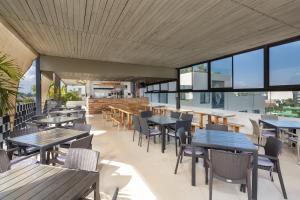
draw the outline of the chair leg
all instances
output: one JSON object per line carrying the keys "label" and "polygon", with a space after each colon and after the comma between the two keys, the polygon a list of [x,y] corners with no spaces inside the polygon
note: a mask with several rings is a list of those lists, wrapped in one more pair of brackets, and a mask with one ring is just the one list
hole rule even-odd
{"label": "chair leg", "polygon": [[154,141],[154,144],[156,144],[156,136],[153,137]]}
{"label": "chair leg", "polygon": [[277,171],[280,183],[284,198],[287,199],[287,196],[283,180],[281,171],[279,161],[277,161],[276,166]]}
{"label": "chair leg", "polygon": [[135,131],[134,129],[133,136],[133,143],[134,141],[135,135]]}
{"label": "chair leg", "polygon": [[247,179],[247,185],[246,183],[247,187],[248,200],[252,200],[252,191],[251,184],[251,180],[250,176],[251,176],[249,172]]}
{"label": "chair leg", "polygon": [[273,169],[271,169],[269,173],[270,175],[271,181],[274,182],[273,175],[272,173]]}
{"label": "chair leg", "polygon": [[212,200],[212,194],[213,180],[213,176],[211,171],[210,173],[209,186],[209,200]]}
{"label": "chair leg", "polygon": [[147,152],[149,152],[149,147],[150,139],[152,138],[148,137],[148,143],[147,148]]}
{"label": "chair leg", "polygon": [[297,148],[296,146],[297,150],[297,157],[298,163],[300,166],[300,146],[297,142]]}
{"label": "chair leg", "polygon": [[176,156],[178,156],[178,152],[177,143],[177,138],[175,136],[175,150]]}
{"label": "chair leg", "polygon": [[182,160],[183,154],[182,156],[183,151],[181,147],[180,150],[178,157],[177,155],[177,160],[175,169],[174,174],[178,174],[177,173],[179,162],[179,160]]}

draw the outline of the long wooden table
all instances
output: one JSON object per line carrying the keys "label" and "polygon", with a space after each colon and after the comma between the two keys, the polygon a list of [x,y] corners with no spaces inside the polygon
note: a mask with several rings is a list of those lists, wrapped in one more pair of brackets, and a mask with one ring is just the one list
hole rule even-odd
{"label": "long wooden table", "polygon": [[53,128],[55,129],[51,129],[34,133],[26,135],[16,137],[12,138],[7,138],[8,143],[10,144],[12,143],[18,145],[35,147],[39,149],[40,151],[40,161],[43,165],[44,164],[46,163],[46,156],[45,154],[48,149],[52,148],[56,145],[78,138],[88,135],[89,133],[85,131],[80,131],[71,129],[59,128]]}
{"label": "long wooden table", "polygon": [[79,170],[75,170],[58,167],[36,164],[32,164],[30,165],[20,166],[16,168],[0,174],[0,199],[3,200],[15,199],[26,200],[65,200],[69,200],[80,199],[91,186],[95,187],[94,199],[100,200],[99,187],[99,172],[91,172]]}

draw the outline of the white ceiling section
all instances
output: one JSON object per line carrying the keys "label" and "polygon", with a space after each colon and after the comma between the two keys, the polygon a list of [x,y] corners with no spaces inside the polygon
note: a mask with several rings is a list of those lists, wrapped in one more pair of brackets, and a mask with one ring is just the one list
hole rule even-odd
{"label": "white ceiling section", "polygon": [[0,15],[39,53],[45,55],[123,63],[128,63],[140,65],[161,66],[174,68],[218,57],[265,44],[300,35],[300,0],[294,0],[0,0]]}

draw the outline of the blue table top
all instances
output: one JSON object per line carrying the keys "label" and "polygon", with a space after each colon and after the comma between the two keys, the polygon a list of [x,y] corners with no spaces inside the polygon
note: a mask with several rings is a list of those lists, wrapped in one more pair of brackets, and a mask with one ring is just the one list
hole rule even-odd
{"label": "blue table top", "polygon": [[237,133],[222,131],[210,130],[200,129],[196,129],[195,135],[193,137],[192,141],[192,145],[197,146],[216,149],[231,150],[239,150],[244,151],[255,152],[257,151],[257,147],[253,144],[251,140],[247,138],[245,134],[241,133]]}
{"label": "blue table top", "polygon": [[287,120],[260,120],[260,122],[271,125],[272,126],[279,128],[289,128],[300,129],[300,122]]}

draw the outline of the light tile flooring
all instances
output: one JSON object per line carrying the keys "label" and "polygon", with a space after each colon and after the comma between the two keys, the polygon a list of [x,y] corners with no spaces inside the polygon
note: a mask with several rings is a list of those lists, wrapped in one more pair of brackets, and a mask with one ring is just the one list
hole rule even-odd
{"label": "light tile flooring", "polygon": [[[168,144],[166,151],[163,155],[160,150],[160,143],[154,144],[153,139],[150,144],[150,149],[148,153],[146,151],[146,141],[144,138],[142,147],[138,147],[137,142],[137,135],[134,143],[132,140],[132,131],[122,128],[113,127],[111,122],[105,121],[101,115],[89,115],[88,122],[92,124],[92,133],[94,134],[93,145],[93,149],[100,151],[101,160],[99,165],[101,177],[100,183],[101,199],[110,199],[116,187],[120,188],[119,199],[154,200],[182,200],[191,199],[204,200],[208,199],[208,186],[204,184],[204,171],[201,159],[197,165],[197,181],[195,187],[191,186],[191,158],[185,157],[179,167],[178,174],[174,175],[174,171],[176,160],[175,151],[175,147],[173,143]],[[295,152],[286,146],[280,158],[285,184],[289,200],[296,200],[300,199],[300,165],[296,165],[296,159]],[[265,200],[276,200],[283,199],[277,174],[274,174],[275,183],[271,183],[267,171],[259,171],[259,180],[258,199]],[[239,191],[239,186],[225,183],[214,179],[213,192],[213,200],[232,200],[247,199],[246,194]]]}

